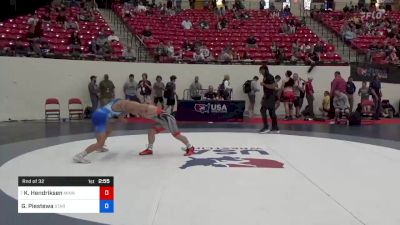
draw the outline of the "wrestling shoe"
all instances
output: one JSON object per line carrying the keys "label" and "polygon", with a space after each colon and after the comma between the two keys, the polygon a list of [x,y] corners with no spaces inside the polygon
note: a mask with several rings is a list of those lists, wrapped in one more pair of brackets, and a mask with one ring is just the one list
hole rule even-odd
{"label": "wrestling shoe", "polygon": [[261,134],[269,133],[271,130],[268,128],[264,128],[266,127],[262,128],[259,132]]}
{"label": "wrestling shoe", "polygon": [[194,153],[195,148],[193,146],[191,147],[186,149],[186,154],[185,152],[184,156],[190,156],[194,154],[195,152]]}
{"label": "wrestling shoe", "polygon": [[149,149],[145,149],[147,150],[143,150],[143,151],[138,154],[140,155],[152,155],[153,153],[153,151]]}
{"label": "wrestling shoe", "polygon": [[280,134],[280,130],[278,129],[272,129],[271,132],[273,132],[277,134]]}
{"label": "wrestling shoe", "polygon": [[91,163],[90,161],[86,159],[79,153],[80,154],[78,154],[73,157],[73,161],[76,163],[88,164]]}
{"label": "wrestling shoe", "polygon": [[96,151],[99,152],[107,152],[110,150],[108,148],[104,147],[101,148]]}

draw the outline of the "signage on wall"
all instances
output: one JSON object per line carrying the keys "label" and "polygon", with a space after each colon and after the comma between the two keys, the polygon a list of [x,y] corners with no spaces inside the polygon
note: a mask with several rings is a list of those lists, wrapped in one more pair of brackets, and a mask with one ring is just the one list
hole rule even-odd
{"label": "signage on wall", "polygon": [[351,77],[352,77],[354,81],[371,81],[375,75],[379,75],[382,82],[385,83],[400,83],[400,69],[398,66],[390,65],[382,65],[366,63],[351,63]]}

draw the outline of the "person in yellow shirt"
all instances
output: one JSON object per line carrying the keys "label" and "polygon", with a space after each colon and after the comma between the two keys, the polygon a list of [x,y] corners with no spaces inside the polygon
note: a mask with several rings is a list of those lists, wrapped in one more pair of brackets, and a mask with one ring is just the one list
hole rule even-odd
{"label": "person in yellow shirt", "polygon": [[325,91],[324,94],[324,98],[322,103],[322,107],[319,108],[319,109],[323,114],[324,117],[327,116],[330,109],[330,93],[327,91]]}

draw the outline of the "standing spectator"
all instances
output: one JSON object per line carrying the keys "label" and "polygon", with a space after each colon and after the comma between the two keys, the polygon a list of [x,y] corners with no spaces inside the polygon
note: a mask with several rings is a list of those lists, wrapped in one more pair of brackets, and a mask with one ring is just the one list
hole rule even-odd
{"label": "standing spectator", "polygon": [[216,99],[218,95],[214,90],[214,89],[212,85],[209,85],[208,90],[204,95],[204,98],[208,100],[212,100]]}
{"label": "standing spectator", "polygon": [[374,75],[373,80],[370,84],[370,89],[374,104],[374,113],[373,118],[374,120],[378,120],[380,119],[381,109],[381,99],[382,95],[381,88],[381,84],[379,75]]}
{"label": "standing spectator", "polygon": [[201,93],[200,93],[202,89],[202,86],[200,82],[199,84],[199,77],[197,76],[195,76],[195,80],[194,81],[190,86],[189,91],[190,89],[190,95],[192,99],[196,101],[201,100]]}
{"label": "standing spectator", "polygon": [[97,84],[96,83],[96,75],[95,77],[94,75],[90,77],[90,82],[88,86],[90,97],[91,102],[92,106],[92,112],[93,112],[98,108],[99,98],[99,88]]}
{"label": "standing spectator", "polygon": [[306,110],[306,112],[309,118],[313,118],[314,116],[314,104],[313,106],[314,98],[314,91],[312,83],[313,79],[312,77],[308,77],[308,80],[305,85],[305,92],[308,105],[308,110]]}
{"label": "standing spectator", "polygon": [[152,90],[151,83],[148,79],[148,77],[147,73],[143,73],[142,76],[142,80],[138,83],[140,90],[141,102],[144,103],[150,104],[151,96],[150,98]]}
{"label": "standing spectator", "polygon": [[125,96],[126,99],[131,101],[135,101],[139,103],[140,103],[140,101],[137,95],[138,84],[137,83],[134,79],[134,74],[130,74],[129,77],[128,81],[124,84],[123,88]]}
{"label": "standing spectator", "polygon": [[330,104],[331,102],[330,109],[329,118],[334,118],[335,113],[333,105],[333,101],[335,96],[335,91],[337,90],[343,93],[346,93],[346,89],[347,83],[342,77],[340,72],[338,71],[337,70],[334,74],[335,77],[331,83],[331,89],[330,93],[331,99]]}
{"label": "standing spectator", "polygon": [[349,77],[347,83],[346,88],[346,92],[350,106],[350,113],[353,112],[354,100],[354,94],[356,90],[356,87],[353,81],[353,78],[351,77]]}
{"label": "standing spectator", "polygon": [[[263,81],[260,83],[263,88],[264,95],[261,102],[261,108],[260,110],[263,121],[264,127],[258,132],[263,133],[268,133],[272,131],[277,131],[275,132],[279,133],[279,130],[277,122],[277,117],[275,112],[276,94],[277,89],[278,91],[278,86],[276,82],[275,83],[275,78],[270,74],[267,66],[265,65],[264,65],[259,68],[260,72],[263,76]],[[267,116],[267,109],[272,120],[272,129],[270,130],[269,128]]]}
{"label": "standing spectator", "polygon": [[164,104],[163,91],[165,90],[165,86],[163,82],[162,83],[162,78],[159,74],[156,78],[156,81],[153,86],[154,94],[154,103],[157,107],[158,102],[159,104],[160,102],[162,109],[164,109]]}
{"label": "standing spectator", "polygon": [[254,108],[256,96],[256,93],[260,91],[259,87],[258,86],[258,82],[259,78],[258,76],[254,76],[252,81],[251,82],[250,86],[251,88],[250,92],[248,93],[249,101],[249,106],[248,110],[249,114],[249,118],[252,118],[254,114]]}
{"label": "standing spectator", "polygon": [[[365,113],[370,114],[371,110],[371,107],[373,104],[371,100],[369,98],[371,92],[369,87],[367,86],[367,82],[365,81],[362,82],[362,87],[359,89],[358,94],[361,98],[362,112]],[[371,115],[372,117],[372,114]]]}
{"label": "standing spectator", "polygon": [[113,83],[109,78],[108,74],[106,74],[105,73],[104,78],[100,83],[99,85],[100,89],[100,105],[103,106],[107,104],[113,99],[115,98],[115,87]]}
{"label": "standing spectator", "polygon": [[230,100],[231,98],[232,87],[230,85],[230,77],[229,75],[225,75],[223,80],[221,84],[219,85],[218,92],[220,98],[224,100]]}
{"label": "standing spectator", "polygon": [[318,109],[323,113],[323,117],[327,116],[328,112],[329,114],[330,108],[330,104],[331,106],[330,100],[331,102],[330,93],[329,91],[325,91],[324,93],[324,97],[322,103],[322,107]]}
{"label": "standing spectator", "polygon": [[292,72],[289,70],[285,72],[285,77],[282,82],[281,87],[282,91],[283,101],[285,109],[285,120],[291,120],[293,119],[292,112],[293,103],[295,99],[295,96],[293,88],[294,86],[294,81],[292,77]]}
{"label": "standing spectator", "polygon": [[296,118],[300,118],[300,111],[303,104],[304,99],[304,95],[302,99],[302,97],[301,94],[305,92],[304,91],[303,81],[296,72],[295,74],[294,72],[293,77],[294,84],[293,87],[294,99],[293,104],[295,108],[295,114]]}
{"label": "standing spectator", "polygon": [[165,97],[167,101],[167,105],[166,112],[168,112],[168,109],[171,109],[171,114],[173,113],[175,104],[175,97],[177,97],[176,92],[176,86],[175,82],[177,78],[175,77],[177,76],[173,75],[170,78],[170,82],[167,83],[165,88],[164,97]]}

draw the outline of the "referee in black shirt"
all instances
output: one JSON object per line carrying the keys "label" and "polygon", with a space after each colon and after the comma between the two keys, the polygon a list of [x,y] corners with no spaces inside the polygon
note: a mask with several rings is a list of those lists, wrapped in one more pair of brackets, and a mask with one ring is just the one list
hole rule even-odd
{"label": "referee in black shirt", "polygon": [[[266,65],[262,65],[259,70],[260,72],[263,76],[263,80],[261,83],[262,88],[263,86],[263,90],[264,94],[261,103],[261,108],[260,110],[263,121],[264,126],[263,127],[259,132],[260,133],[268,133],[272,131],[274,131],[278,134],[280,132],[278,127],[277,120],[275,104],[276,100],[276,92],[278,89],[278,85],[275,81],[274,77],[270,74],[267,66]],[[269,129],[269,127],[267,117],[267,109],[268,111],[272,121],[272,129]]]}

